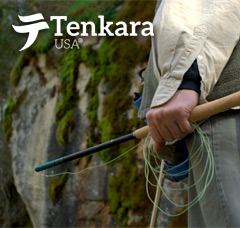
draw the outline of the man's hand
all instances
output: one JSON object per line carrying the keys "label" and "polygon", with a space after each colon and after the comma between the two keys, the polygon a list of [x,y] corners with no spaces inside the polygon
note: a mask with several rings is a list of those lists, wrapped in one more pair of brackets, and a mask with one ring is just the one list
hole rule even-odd
{"label": "man's hand", "polygon": [[198,103],[199,98],[199,94],[192,90],[188,90],[182,89],[184,90],[178,90],[170,100],[166,103],[160,106],[152,108],[146,115],[150,131],[152,137],[155,142],[155,152],[160,153],[164,147],[166,142],[171,142],[177,139],[181,139],[190,133],[194,131],[190,124],[188,120],[190,116],[192,110]]}

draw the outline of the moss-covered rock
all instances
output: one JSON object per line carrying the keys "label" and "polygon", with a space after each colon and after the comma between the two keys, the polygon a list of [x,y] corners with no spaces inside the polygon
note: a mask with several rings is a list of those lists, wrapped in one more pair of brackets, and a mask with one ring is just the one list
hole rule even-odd
{"label": "moss-covered rock", "polygon": [[95,125],[96,127],[97,121],[97,107],[98,109],[99,100],[98,93],[95,94],[95,95],[90,98],[89,103],[88,110],[87,114],[90,121],[91,121],[92,125]]}
{"label": "moss-covered rock", "polygon": [[80,51],[77,49],[72,49],[67,51],[65,56],[62,61],[62,65],[60,66],[61,78],[61,86],[60,91],[62,94],[62,99],[58,103],[55,112],[55,119],[56,123],[59,123],[56,136],[58,141],[59,145],[66,145],[68,142],[69,134],[73,128],[75,120],[74,119],[74,110],[77,104],[78,98],[78,94],[76,90],[76,85],[78,64],[80,60]]}
{"label": "moss-covered rock", "polygon": [[[88,65],[92,70],[92,77],[88,87],[88,91],[92,97],[96,96],[98,83],[103,79],[103,82],[113,89],[105,98],[103,104],[103,111],[102,120],[97,124],[100,129],[101,135],[101,143],[116,137],[123,135],[132,131],[132,129],[143,125],[139,122],[136,111],[133,118],[129,119],[127,112],[131,107],[132,103],[132,99],[129,93],[131,86],[131,70],[137,65],[147,61],[150,49],[150,39],[145,42],[138,41],[135,37],[112,37],[106,38],[100,48],[95,52],[89,49],[84,52],[92,54],[87,58]],[[118,222],[123,226],[127,225],[129,211],[136,214],[140,213],[145,214],[149,213],[152,207],[151,203],[147,200],[141,200],[146,198],[145,185],[145,179],[143,171],[137,173],[136,156],[133,152],[124,156],[120,161],[121,167],[118,173],[109,178],[109,202],[111,210]],[[114,21],[124,21],[127,23],[130,21],[151,21],[154,14],[155,2],[138,2],[126,1],[122,10],[115,16]],[[135,142],[133,142],[102,151],[99,154],[100,158],[105,162],[109,161],[125,151],[129,147],[133,146]],[[145,221],[141,221],[141,224],[133,224],[139,226],[147,225]],[[97,101],[95,105],[91,104],[97,111]],[[95,127],[96,123],[94,118],[93,125]],[[91,55],[94,59],[89,59]],[[92,135],[88,136],[91,140]]]}
{"label": "moss-covered rock", "polygon": [[28,62],[35,54],[31,49],[28,49],[21,53],[21,54],[17,60],[10,73],[10,80],[14,86],[17,86],[21,77],[22,71],[24,66],[26,66]]}
{"label": "moss-covered rock", "polygon": [[5,138],[8,143],[10,139],[11,138],[13,129],[12,126],[13,116],[12,118],[13,113],[17,111],[23,103],[27,95],[27,90],[21,94],[21,95],[17,97],[16,101],[14,101],[12,97],[9,97],[7,100],[6,107],[4,111],[3,118],[3,129],[5,134]]}
{"label": "moss-covered rock", "polygon": [[[111,210],[114,214],[118,222],[120,222],[121,226],[125,227],[129,218],[128,217],[129,211],[133,214],[142,215],[150,213],[152,206],[150,202],[146,200],[145,181],[145,177],[142,170],[140,174],[138,173],[137,168],[133,160],[128,164],[122,163],[121,168],[117,174],[109,178],[109,202]],[[137,226],[147,226],[147,221],[141,221],[141,224],[134,224]],[[133,159],[136,156],[132,156]]]}
{"label": "moss-covered rock", "polygon": [[[56,176],[56,177],[51,178],[51,180],[49,182],[49,196],[51,200],[55,203],[59,201],[60,200],[62,196],[62,192],[68,179],[68,174],[64,173],[66,174],[61,175],[61,177]],[[68,172],[69,170],[67,169],[63,172]]]}
{"label": "moss-covered rock", "polygon": [[69,110],[60,121],[58,126],[56,136],[58,143],[62,146],[68,145],[67,144],[69,140],[69,136],[72,131],[73,131],[75,124],[74,110]]}

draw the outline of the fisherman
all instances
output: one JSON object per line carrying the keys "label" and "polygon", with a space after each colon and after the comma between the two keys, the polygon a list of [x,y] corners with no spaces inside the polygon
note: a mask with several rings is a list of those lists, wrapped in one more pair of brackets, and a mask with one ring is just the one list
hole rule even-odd
{"label": "fisherman", "polygon": [[[139,113],[139,117],[148,121],[151,135],[155,143],[154,150],[161,155],[166,143],[185,138],[190,155],[200,146],[200,138],[198,135],[193,146],[193,129],[188,120],[192,110],[196,105],[217,99],[240,90],[240,44],[239,40],[240,32],[240,4],[239,0],[228,1],[224,0],[192,0],[158,0],[154,20],[154,37],[152,37],[152,47],[145,75],[143,97]],[[212,117],[204,121],[200,126],[209,139],[214,158],[214,177],[201,200],[188,211],[188,227],[240,227],[240,133],[240,106]],[[195,184],[199,179],[204,169],[206,161],[206,155],[198,166],[194,167],[189,174],[189,187]],[[204,181],[189,189],[188,196],[191,202],[200,192],[204,186]]]}

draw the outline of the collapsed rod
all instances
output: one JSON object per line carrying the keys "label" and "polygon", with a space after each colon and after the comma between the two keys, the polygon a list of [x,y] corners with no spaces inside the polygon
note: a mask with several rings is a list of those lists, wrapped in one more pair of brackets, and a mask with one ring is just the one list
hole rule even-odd
{"label": "collapsed rod", "polygon": [[70,161],[92,154],[111,147],[122,143],[131,140],[136,139],[134,132],[129,134],[128,134],[109,141],[95,146],[91,147],[75,153],[56,159],[35,167],[35,171],[37,172],[53,167]]}
{"label": "collapsed rod", "polygon": [[[144,138],[148,135],[150,127],[146,126],[138,129],[134,132],[109,141],[78,152],[59,158],[35,167],[35,171],[37,172],[68,162],[82,157],[88,155],[92,154],[111,147],[118,144],[131,140],[136,139],[140,139]],[[216,114],[226,111],[232,108],[240,105],[240,91],[230,95],[207,103],[196,106],[193,110],[189,119],[190,122],[194,123],[205,119]]]}

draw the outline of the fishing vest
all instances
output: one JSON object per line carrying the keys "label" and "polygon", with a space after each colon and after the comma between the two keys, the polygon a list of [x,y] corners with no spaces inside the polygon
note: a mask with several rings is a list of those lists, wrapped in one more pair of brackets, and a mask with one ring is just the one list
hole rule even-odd
{"label": "fishing vest", "polygon": [[[227,64],[223,70],[218,81],[213,89],[211,93],[207,98],[207,101],[211,101],[220,98],[238,91],[240,91],[240,40],[236,46]],[[144,83],[144,87],[142,96],[142,100],[138,114],[139,119],[145,119],[146,114],[150,108],[152,100],[158,85],[158,82],[154,74],[153,63],[153,55],[151,49],[148,64],[145,72]],[[161,1],[157,1],[156,10],[160,6]]]}

